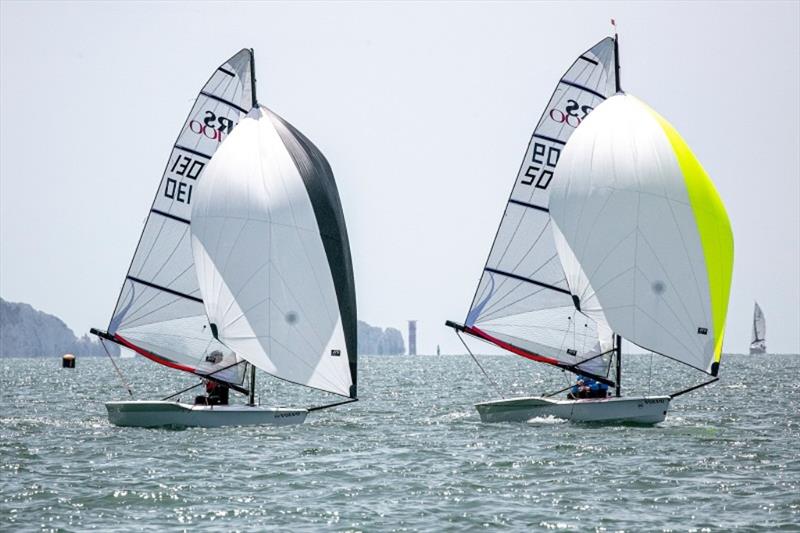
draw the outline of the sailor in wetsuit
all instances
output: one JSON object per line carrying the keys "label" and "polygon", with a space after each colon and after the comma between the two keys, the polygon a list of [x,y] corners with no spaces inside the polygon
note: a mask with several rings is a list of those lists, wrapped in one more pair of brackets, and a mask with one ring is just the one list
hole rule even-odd
{"label": "sailor in wetsuit", "polygon": [[208,379],[205,380],[206,395],[195,396],[195,405],[229,405],[229,388],[221,383]]}
{"label": "sailor in wetsuit", "polygon": [[206,389],[209,405],[228,405],[229,401],[229,387],[215,381],[207,380],[206,385]]}
{"label": "sailor in wetsuit", "polygon": [[605,398],[608,394],[608,385],[599,382],[591,378],[583,376],[579,376],[576,384],[571,389],[567,396],[568,399],[599,398]]}

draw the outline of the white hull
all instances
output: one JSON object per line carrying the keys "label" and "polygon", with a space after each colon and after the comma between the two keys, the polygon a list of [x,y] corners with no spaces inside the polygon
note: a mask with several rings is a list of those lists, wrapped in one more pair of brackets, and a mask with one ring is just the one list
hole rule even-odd
{"label": "white hull", "polygon": [[109,420],[113,425],[129,427],[211,427],[253,425],[274,425],[278,426],[302,424],[309,412],[305,409],[279,408],[239,405],[216,406],[192,405],[166,401],[115,401],[106,403]]}
{"label": "white hull", "polygon": [[539,397],[533,397],[498,400],[476,404],[482,422],[524,422],[537,417],[552,417],[581,422],[622,422],[644,424],[657,424],[665,419],[670,401],[670,396],[652,396],[650,397],[613,397],[597,399],[562,400]]}

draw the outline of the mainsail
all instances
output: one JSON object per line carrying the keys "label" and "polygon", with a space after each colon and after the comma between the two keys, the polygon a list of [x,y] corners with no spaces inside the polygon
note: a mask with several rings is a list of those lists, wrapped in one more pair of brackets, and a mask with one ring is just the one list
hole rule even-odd
{"label": "mainsail", "polygon": [[764,314],[757,301],[754,306],[752,338],[750,348],[750,354],[761,354],[766,353],[766,326]]}
{"label": "mainsail", "polygon": [[533,133],[463,328],[467,332],[529,359],[606,376],[613,344],[613,336],[601,312],[590,315],[576,308],[554,243],[549,210],[550,192],[558,177],[556,171],[565,144],[576,129],[595,107],[616,92],[615,43],[611,37],[602,40],[576,60],[559,82]]}
{"label": "mainsail", "polygon": [[210,330],[198,284],[191,247],[192,204],[197,197],[198,185],[213,155],[240,120],[254,106],[252,55],[251,50],[243,49],[215,70],[198,95],[173,147],[108,328],[108,336],[117,342],[159,363],[182,370],[203,375],[214,373],[214,378],[235,384],[243,381],[245,366],[231,349],[215,340]]}
{"label": "mainsail", "polygon": [[733,238],[727,214],[715,187],[683,139],[666,120],[632,95],[618,94],[600,104],[573,135],[561,155],[549,203],[559,253],[576,305],[600,308],[614,332],[644,348],[717,376],[721,354],[733,266]]}
{"label": "mainsail", "polygon": [[331,169],[321,152],[295,128],[265,107],[256,107],[242,120],[210,161],[192,207],[192,245],[202,297],[208,319],[216,337],[255,366],[279,378],[345,396],[356,398],[356,301],[349,244],[340,201]]}

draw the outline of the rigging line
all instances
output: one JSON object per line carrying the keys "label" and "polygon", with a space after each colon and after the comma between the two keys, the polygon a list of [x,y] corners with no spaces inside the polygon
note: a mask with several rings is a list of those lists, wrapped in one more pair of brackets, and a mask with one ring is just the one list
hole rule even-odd
{"label": "rigging line", "polygon": [[456,334],[473,360],[481,370],[489,382],[493,385],[495,389],[502,399],[506,399],[499,387],[491,378],[469,348],[458,330],[456,330]]}
{"label": "rigging line", "polygon": [[[573,324],[574,320],[569,316],[567,317],[568,321],[568,325],[564,332],[564,336],[562,338],[561,345],[560,343],[559,350],[561,352],[566,353],[566,351],[564,347],[570,328],[575,325]],[[572,312],[574,316],[574,309]]]}
{"label": "rigging line", "polygon": [[652,369],[653,357],[653,353],[654,352],[650,351],[650,359],[648,377],[648,395],[652,394],[651,393],[651,385]]}
{"label": "rigging line", "polygon": [[179,391],[173,394],[162,399],[161,401],[166,401],[175,397],[183,393],[193,389],[202,385],[203,383],[202,381],[198,383],[186,388]]}
{"label": "rigging line", "polygon": [[347,400],[333,403],[319,406],[311,407],[306,409],[307,412],[311,412],[320,410],[353,403],[359,401],[358,398],[354,398]]}
{"label": "rigging line", "polygon": [[112,357],[104,343],[104,339],[100,336],[100,342],[103,347],[106,354],[110,360],[112,364],[124,386],[127,390],[130,396],[133,397],[133,394],[131,389]]}
{"label": "rigging line", "polygon": [[[203,379],[208,378],[218,373],[231,368],[237,366],[246,361],[243,359],[241,360],[226,366],[208,374],[204,374],[192,373],[199,376]],[[183,393],[193,389],[203,384],[203,381],[175,393],[162,399],[161,401],[165,401],[170,399]],[[217,382],[225,380],[217,380],[213,377],[211,380]]]}

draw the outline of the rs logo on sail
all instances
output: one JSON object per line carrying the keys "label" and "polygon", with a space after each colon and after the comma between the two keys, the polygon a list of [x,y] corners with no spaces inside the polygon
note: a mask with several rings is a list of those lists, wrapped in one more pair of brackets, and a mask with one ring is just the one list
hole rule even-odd
{"label": "rs logo on sail", "polygon": [[235,124],[230,118],[216,115],[213,111],[206,110],[202,122],[194,119],[190,121],[189,126],[190,130],[194,133],[205,136],[207,138],[221,142],[225,134],[229,134],[232,130]]}
{"label": "rs logo on sail", "polygon": [[549,111],[550,118],[556,122],[561,123],[565,123],[575,129],[581,122],[594,108],[588,105],[581,105],[575,100],[569,99],[564,111],[555,108]]}

